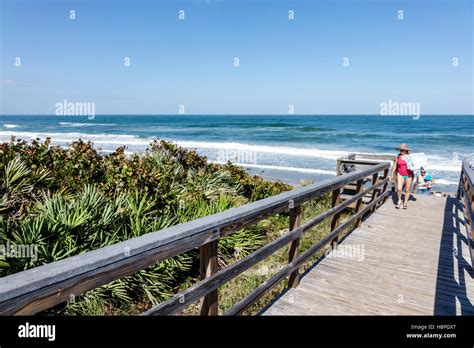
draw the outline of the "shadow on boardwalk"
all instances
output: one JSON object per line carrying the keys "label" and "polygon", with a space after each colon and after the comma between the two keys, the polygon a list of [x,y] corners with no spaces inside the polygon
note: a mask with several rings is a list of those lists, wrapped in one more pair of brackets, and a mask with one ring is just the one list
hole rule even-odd
{"label": "shadow on boardwalk", "polygon": [[[461,315],[472,314],[474,308],[467,295],[465,273],[472,278],[474,275],[473,269],[468,262],[470,256],[463,253],[466,249],[465,245],[469,245],[466,236],[466,223],[459,200],[453,197],[449,197],[446,201],[446,205],[444,213],[444,221],[439,252],[439,257],[435,299],[434,308],[434,315],[456,315],[456,301],[459,302],[461,309]],[[450,295],[445,294],[450,293]]]}

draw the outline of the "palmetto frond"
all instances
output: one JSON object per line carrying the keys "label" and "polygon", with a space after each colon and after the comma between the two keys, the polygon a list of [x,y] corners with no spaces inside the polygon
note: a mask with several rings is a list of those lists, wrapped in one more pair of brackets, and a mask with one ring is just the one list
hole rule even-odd
{"label": "palmetto frond", "polygon": [[37,211],[48,220],[51,224],[64,227],[68,231],[76,228],[86,223],[93,213],[84,205],[79,201],[69,199],[62,195],[55,194],[43,202],[38,203]]}
{"label": "palmetto frond", "polygon": [[34,199],[36,198],[33,192],[36,184],[47,179],[49,174],[49,171],[43,168],[33,173],[28,167],[25,162],[19,158],[15,158],[6,164],[0,186],[0,211],[13,208],[19,209],[21,214],[21,206],[29,199]]}
{"label": "palmetto frond", "polygon": [[9,188],[16,184],[17,185],[23,179],[28,175],[29,175],[31,171],[26,165],[20,158],[16,158],[7,163],[4,174],[4,181],[2,186],[5,188]]}

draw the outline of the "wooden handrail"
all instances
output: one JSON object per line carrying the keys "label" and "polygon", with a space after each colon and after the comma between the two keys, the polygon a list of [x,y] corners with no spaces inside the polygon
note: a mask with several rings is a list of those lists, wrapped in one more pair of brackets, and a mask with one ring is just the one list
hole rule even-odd
{"label": "wooden handrail", "polygon": [[471,267],[474,267],[474,200],[474,170],[470,165],[468,160],[464,159],[463,161],[458,191],[458,196],[463,206],[463,212],[468,224],[467,228],[468,232],[468,241],[471,259]]}
{"label": "wooden handrail", "polygon": [[[353,202],[361,198],[365,194],[375,189],[385,183],[389,179],[387,178],[376,186],[370,187],[357,195],[337,206],[330,209],[292,230],[256,251],[210,277],[204,281],[197,284],[178,294],[157,306],[144,313],[146,315],[165,315],[174,314],[185,308],[204,295],[214,291],[219,286],[233,278],[285,246],[290,242],[294,241],[300,238],[303,233],[309,230],[325,219],[332,216],[346,208]],[[352,216],[345,224],[348,225],[357,217],[362,216],[363,213]],[[312,253],[308,257],[312,255],[328,243],[324,243],[323,245]],[[299,258],[299,256],[290,260],[290,264]],[[290,273],[294,272],[296,268],[288,269]],[[340,234],[343,229],[338,229],[336,235]],[[373,201],[369,206],[371,207],[378,202]]]}
{"label": "wooden handrail", "polygon": [[240,314],[243,312],[260,297],[267,291],[275,286],[289,274],[299,267],[312,256],[339,235],[344,229],[348,227],[363,215],[369,211],[372,207],[380,202],[388,196],[389,192],[387,191],[382,194],[374,201],[340,225],[333,231],[324,237],[317,243],[312,246],[295,260],[289,264],[269,279],[266,282],[256,289],[249,295],[224,314],[227,315],[233,315]]}
{"label": "wooden handrail", "polygon": [[343,158],[339,159],[341,163],[355,164],[362,165],[372,165],[379,164],[380,162],[380,161],[373,159],[358,159],[360,160],[354,159],[346,159]]}
{"label": "wooden handrail", "polygon": [[339,175],[355,170],[355,165],[360,165],[364,166],[377,164],[381,162],[388,162],[393,165],[395,163],[396,157],[395,155],[380,155],[374,154],[352,153],[348,154],[348,155],[341,157],[336,160],[336,174]]}
{"label": "wooden handrail", "polygon": [[354,160],[361,159],[369,159],[381,161],[392,161],[397,157],[394,155],[388,155],[372,154],[356,153],[352,153],[352,159],[356,159]]}
{"label": "wooden handrail", "polygon": [[[224,283],[291,242],[295,242],[303,233],[323,220],[338,213],[371,191],[378,191],[378,196],[374,195],[372,201],[303,254],[299,255],[299,243],[294,243],[294,252],[291,256],[282,278],[274,279],[275,283],[268,284],[267,290],[291,274],[293,278],[293,286],[297,286],[298,267],[312,255],[337,236],[348,226],[366,213],[374,209],[387,196],[388,170],[390,163],[379,163],[362,170],[342,175],[311,185],[299,188],[265,199],[209,216],[171,227],[99,249],[8,276],[0,278],[0,315],[26,314],[30,315],[52,307],[69,299],[71,295],[78,295],[148,267],[164,260],[197,248],[201,249],[201,270],[202,280],[188,289],[143,314],[173,314],[200,298],[205,297],[200,312],[205,315],[217,314],[217,288]],[[218,240],[224,236],[277,214],[293,210],[295,220],[300,213],[299,207],[304,203],[372,175],[377,174],[383,172],[382,180],[376,182],[353,197],[337,205],[300,226],[294,220],[291,231],[223,270],[217,271],[216,254]],[[233,312],[240,313],[262,295],[255,291],[237,305]]]}

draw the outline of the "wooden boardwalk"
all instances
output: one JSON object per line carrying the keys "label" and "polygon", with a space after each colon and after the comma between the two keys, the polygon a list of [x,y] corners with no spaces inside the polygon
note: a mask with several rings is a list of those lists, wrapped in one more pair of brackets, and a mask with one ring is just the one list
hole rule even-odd
{"label": "wooden boardwalk", "polygon": [[[413,196],[408,210],[396,210],[389,199],[389,171],[395,156],[381,155],[351,154],[337,160],[335,177],[211,215],[169,227],[118,243],[0,278],[0,315],[33,315],[94,289],[178,255],[199,249],[201,280],[146,311],[142,315],[174,315],[200,300],[200,315],[219,315],[218,291],[221,286],[289,245],[288,263],[226,311],[224,315],[243,315],[262,297],[279,284],[287,281],[292,287],[274,300],[262,313],[268,315],[350,315],[406,314],[411,315],[474,315],[474,270],[474,165],[464,158],[458,187],[459,197]],[[289,214],[289,230],[250,254],[224,267],[219,267],[218,243],[224,237],[284,212]],[[334,239],[342,237],[342,232],[366,215],[371,215],[361,226],[342,240],[336,252],[324,258],[304,273],[300,274],[301,267],[328,246]],[[302,205],[326,194],[332,195],[332,207],[302,222]],[[303,250],[301,240],[306,232],[331,218],[331,232]],[[343,211],[347,211],[346,220],[337,222]],[[468,234],[471,242],[468,246]]]}
{"label": "wooden boardwalk", "polygon": [[[414,195],[415,200],[409,201],[409,210],[397,210],[389,199],[385,204],[342,241],[338,248],[338,257],[326,257],[303,274],[299,286],[287,290],[263,311],[263,315],[474,315],[474,283],[467,240],[466,225],[459,201],[454,197],[442,197]],[[342,251],[353,252],[351,257],[342,257]]]}

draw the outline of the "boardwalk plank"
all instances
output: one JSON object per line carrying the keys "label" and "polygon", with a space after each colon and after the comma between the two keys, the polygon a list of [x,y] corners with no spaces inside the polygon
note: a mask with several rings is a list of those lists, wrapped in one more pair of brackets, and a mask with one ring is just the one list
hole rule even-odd
{"label": "boardwalk plank", "polygon": [[474,315],[474,282],[472,277],[473,271],[469,265],[469,253],[464,218],[459,208],[459,202],[454,197],[417,196],[415,201],[410,201],[408,210],[397,210],[390,200],[339,244],[339,253],[353,246],[363,246],[363,254],[355,257],[332,257],[328,256],[301,276],[300,285],[285,292],[263,311],[264,315],[429,315],[438,314],[455,315]]}

